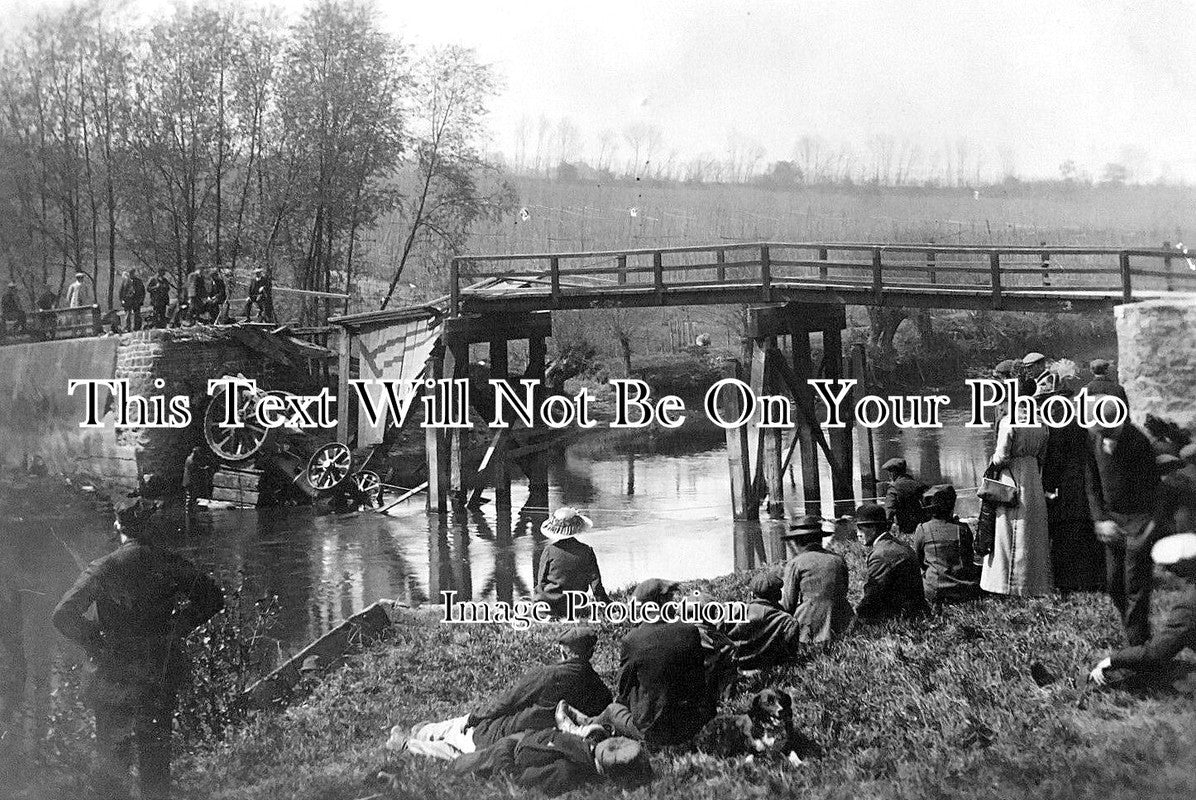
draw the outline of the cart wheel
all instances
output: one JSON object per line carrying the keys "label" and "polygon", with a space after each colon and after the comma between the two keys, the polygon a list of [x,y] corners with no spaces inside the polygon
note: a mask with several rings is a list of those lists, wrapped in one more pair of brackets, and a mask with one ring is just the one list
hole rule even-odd
{"label": "cart wheel", "polygon": [[321,446],[309,459],[306,471],[308,482],[315,490],[324,491],[334,488],[349,476],[352,465],[352,456],[348,447],[338,442],[333,442]]}
{"label": "cart wheel", "polygon": [[233,462],[245,461],[260,451],[272,432],[259,421],[255,413],[257,396],[244,392],[239,415],[244,424],[238,428],[223,427],[219,424],[223,419],[226,389],[222,389],[211,398],[204,413],[203,428],[205,441],[213,454],[224,461]]}
{"label": "cart wheel", "polygon": [[379,475],[375,472],[368,470],[364,470],[354,474],[353,479],[361,493],[368,499],[371,504],[375,504],[381,501],[381,480]]}

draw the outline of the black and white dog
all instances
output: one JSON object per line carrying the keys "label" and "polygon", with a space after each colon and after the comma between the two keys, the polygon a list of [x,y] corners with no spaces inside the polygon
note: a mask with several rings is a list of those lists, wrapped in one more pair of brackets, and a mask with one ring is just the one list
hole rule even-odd
{"label": "black and white dog", "polygon": [[747,764],[757,759],[783,759],[796,766],[803,763],[802,755],[809,755],[812,750],[812,742],[797,731],[793,722],[792,699],[788,693],[774,688],[765,688],[753,697],[746,713],[738,715],[721,715],[711,720],[699,734],[695,742],[697,749],[710,754],[723,757],[741,757]]}

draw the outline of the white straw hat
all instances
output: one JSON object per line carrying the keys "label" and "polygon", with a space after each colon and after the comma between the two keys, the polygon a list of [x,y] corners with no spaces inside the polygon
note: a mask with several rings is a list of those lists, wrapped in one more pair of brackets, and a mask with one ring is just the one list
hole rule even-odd
{"label": "white straw hat", "polygon": [[592,527],[593,523],[589,518],[583,515],[575,508],[566,506],[558,508],[549,518],[542,523],[540,530],[543,535],[552,540],[556,540],[573,536]]}

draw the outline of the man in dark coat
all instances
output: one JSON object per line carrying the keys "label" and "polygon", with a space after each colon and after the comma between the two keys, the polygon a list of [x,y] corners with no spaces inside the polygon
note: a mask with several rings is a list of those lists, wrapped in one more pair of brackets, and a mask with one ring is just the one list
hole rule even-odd
{"label": "man in dark coat", "polygon": [[[57,605],[51,620],[62,635],[84,647],[93,668],[84,686],[84,699],[95,711],[100,796],[120,795],[136,750],[141,798],[156,800],[170,796],[171,727],[177,691],[188,678],[189,667],[184,646],[185,637],[224,607],[220,586],[186,559],[151,543],[144,510],[136,503],[119,509],[115,524],[121,543],[117,550],[91,563]],[[95,605],[96,622],[84,616]]]}
{"label": "man in dark coat", "polygon": [[22,333],[26,332],[26,314],[22,307],[15,282],[10,281],[0,301],[0,320],[5,325],[11,322],[16,330]]}
{"label": "man in dark coat", "polygon": [[926,602],[932,606],[975,600],[979,595],[979,569],[975,562],[972,530],[955,516],[956,493],[954,487],[948,484],[933,486],[923,495],[923,504],[931,518],[918,526],[914,534],[913,549],[922,570],[922,583]]}
{"label": "man in dark coat", "polygon": [[1164,622],[1145,643],[1123,648],[1100,662],[1091,673],[1092,681],[1102,685],[1111,682],[1121,683],[1136,679],[1156,677],[1169,677],[1173,667],[1180,665],[1185,673],[1191,670],[1191,664],[1175,665],[1172,660],[1185,648],[1196,648],[1196,534],[1184,533],[1164,537],[1154,544],[1152,550],[1153,561],[1184,580],[1185,584],[1182,594],[1171,608]]}
{"label": "man in dark coat", "polygon": [[601,602],[610,602],[603,585],[597,559],[592,548],[576,539],[576,535],[592,527],[591,521],[572,507],[561,507],[541,525],[541,532],[552,541],[541,553],[536,585],[536,599],[547,602],[556,616],[564,615],[566,606],[565,591],[592,592],[595,599]]}
{"label": "man in dark coat", "polygon": [[486,747],[513,733],[555,727],[555,708],[562,700],[588,715],[599,715],[612,701],[612,694],[590,663],[597,640],[596,632],[587,626],[568,628],[559,638],[561,662],[539,668],[526,674],[511,688],[464,716],[445,721],[418,725],[408,740],[399,727],[394,728],[386,747],[392,750],[403,750],[445,760]]}
{"label": "man in dark coat", "polygon": [[[1096,537],[1085,485],[1085,465],[1089,457],[1090,442],[1088,432],[1074,421],[1063,428],[1050,427],[1042,465],[1041,478],[1047,505],[1052,568],[1055,586],[1064,592],[1104,589],[1105,585],[1105,547]],[[1071,395],[1065,390],[1057,394]]]}
{"label": "man in dark coat", "polygon": [[856,608],[856,617],[863,622],[880,622],[896,618],[913,618],[926,614],[929,610],[924,594],[921,573],[917,557],[911,548],[895,539],[891,532],[885,509],[875,504],[864,504],[856,510],[855,521],[868,551],[863,596]]}
{"label": "man in dark coat", "polygon": [[227,287],[219,269],[212,269],[210,273],[207,288],[207,296],[205,302],[205,309],[212,322],[223,322],[222,315],[227,299]]}
{"label": "man in dark coat", "polygon": [[135,331],[141,329],[141,309],[146,297],[146,287],[135,270],[129,270],[124,273],[119,292],[119,300],[125,313],[124,324],[125,331]]}
{"label": "man in dark coat", "polygon": [[269,276],[263,268],[257,266],[253,272],[253,277],[248,288],[248,296],[245,309],[246,322],[251,319],[251,314],[254,304],[258,309],[258,321],[272,322],[274,318],[272,302],[272,285]]}
{"label": "man in dark coat", "polygon": [[167,277],[166,269],[160,267],[155,275],[151,276],[146,286],[146,290],[149,296],[154,318],[152,324],[156,327],[165,327],[167,323],[167,309],[170,303],[170,283]]}
{"label": "man in dark coat", "polygon": [[[704,651],[700,632],[695,625],[682,622],[644,622],[628,633],[622,641],[617,703],[629,709],[631,721],[649,743],[661,745],[681,744],[691,739],[716,712],[708,695]],[[636,587],[632,597],[639,603],[663,603],[670,600],[676,585],[660,579],[649,579]]]}
{"label": "man in dark coat", "polygon": [[753,595],[748,605],[746,622],[728,624],[725,633],[736,646],[735,664],[738,669],[744,671],[764,669],[784,663],[797,653],[800,647],[802,628],[795,618],[781,607],[783,580],[777,572],[770,570],[756,575],[748,586]]}
{"label": "man in dark coat", "polygon": [[1105,428],[1098,425],[1089,431],[1089,456],[1086,460],[1086,487],[1091,517],[1094,521],[1097,536],[1106,546],[1106,588],[1121,617],[1129,645],[1141,645],[1150,638],[1149,613],[1153,573],[1149,550],[1154,542],[1171,531],[1153,522],[1160,484],[1154,449],[1146,435],[1129,421],[1119,426]]}
{"label": "man in dark coat", "polygon": [[586,738],[554,729],[507,736],[487,748],[456,758],[449,769],[459,775],[472,774],[485,779],[498,774],[509,776],[519,787],[539,790],[549,797],[591,784],[608,780],[621,789],[632,789],[650,782],[653,773],[646,752],[639,742],[624,737],[607,737],[599,728]]}
{"label": "man in dark coat", "polygon": [[185,460],[182,483],[186,506],[189,508],[194,506],[199,498],[211,498],[213,489],[213,482],[216,465],[213,461],[210,451],[203,445],[196,445]]}
{"label": "man in dark coat", "polygon": [[198,322],[205,312],[206,302],[208,293],[206,281],[199,267],[195,266],[187,275],[181,299],[181,305],[185,306],[188,317],[194,322]]}
{"label": "man in dark coat", "polygon": [[1090,362],[1089,367],[1094,377],[1087,385],[1089,396],[1100,395],[1110,395],[1120,398],[1126,405],[1128,410],[1128,397],[1123,386],[1113,379],[1109,373],[1111,366],[1110,361],[1103,359],[1095,359]]}
{"label": "man in dark coat", "polygon": [[926,517],[921,506],[921,497],[929,487],[909,473],[906,459],[898,457],[889,459],[881,467],[890,474],[890,480],[885,499],[885,508],[889,520],[896,523],[901,534],[911,535],[919,523],[925,521]]}
{"label": "man in dark coat", "polygon": [[843,556],[826,551],[822,546],[823,532],[821,518],[815,515],[804,515],[796,520],[782,538],[792,546],[794,554],[783,567],[780,606],[786,612],[793,615],[800,628],[800,641],[804,643],[826,642],[843,634],[850,627],[855,615],[848,601],[848,568]]}

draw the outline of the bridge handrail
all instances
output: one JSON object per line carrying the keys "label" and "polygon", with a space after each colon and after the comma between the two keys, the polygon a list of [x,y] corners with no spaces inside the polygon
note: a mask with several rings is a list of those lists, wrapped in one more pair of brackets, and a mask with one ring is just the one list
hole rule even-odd
{"label": "bridge handrail", "polygon": [[[1132,302],[1134,277],[1165,279],[1167,291],[1174,291],[1174,283],[1196,280],[1196,268],[1183,250],[1173,248],[1058,246],[943,245],[924,243],[802,242],[734,242],[718,244],[576,252],[501,254],[470,254],[453,257],[450,266],[450,315],[460,314],[462,266],[519,262],[546,262],[547,269],[524,268],[503,273],[484,273],[467,277],[518,280],[547,283],[554,306],[565,291],[577,291],[579,287],[562,286],[562,277],[617,275],[617,285],[584,287],[580,290],[599,295],[608,290],[635,288],[653,290],[661,304],[668,290],[722,283],[729,285],[758,284],[761,288],[760,301],[772,303],[773,283],[809,282],[811,278],[774,275],[774,268],[817,268],[822,282],[832,285],[868,283],[879,304],[886,288],[967,288],[958,284],[941,284],[937,279],[939,273],[970,275],[985,279],[994,310],[1001,308],[1002,292],[1026,287],[1003,287],[1002,276],[1043,274],[1043,288],[1063,296],[1079,289],[1121,294],[1123,302]],[[1053,266],[1051,259],[1056,256],[1117,256],[1116,265],[1096,265],[1082,268]],[[1051,289],[1050,276],[1081,275],[1110,278],[1109,285],[1090,284]],[[716,280],[665,282],[669,273],[716,269]],[[885,280],[885,270],[926,273],[930,283],[907,284]],[[665,255],[707,253],[713,256],[708,264],[664,264]],[[562,268],[561,263],[582,259],[617,259],[616,267]],[[904,261],[884,263],[885,254],[919,254],[927,260],[920,264]],[[815,251],[817,259],[773,258],[776,251]],[[1161,259],[1163,269],[1134,268],[1130,258]],[[830,260],[831,253],[869,253],[870,261]],[[938,256],[986,256],[987,263],[954,263]],[[727,279],[727,269],[755,269],[756,277]],[[1001,264],[1002,257],[1032,257],[1034,263]],[[752,259],[728,262],[726,254],[752,253]],[[629,258],[651,256],[653,264],[627,264]],[[649,281],[626,284],[630,275],[652,275]],[[1190,270],[1173,270],[1174,259],[1185,260]],[[828,276],[831,270],[855,272],[852,276]],[[983,283],[972,285],[977,289],[987,288]]]}

